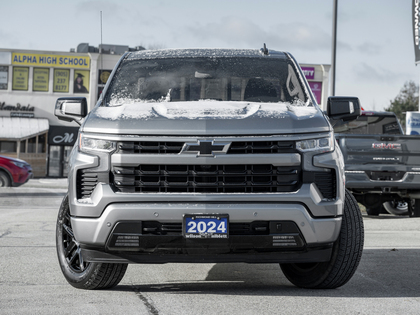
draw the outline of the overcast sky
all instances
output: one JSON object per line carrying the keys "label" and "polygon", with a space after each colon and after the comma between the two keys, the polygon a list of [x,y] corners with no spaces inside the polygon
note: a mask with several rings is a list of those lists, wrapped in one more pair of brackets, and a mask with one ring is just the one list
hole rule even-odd
{"label": "overcast sky", "polygon": [[[332,22],[333,0],[160,0],[63,1],[59,0],[15,1],[1,0],[0,48],[57,51],[68,51],[84,42],[96,47],[101,43],[100,20],[100,10],[103,18],[103,44],[110,44],[134,46],[141,45],[147,48],[180,48],[203,47],[228,48],[261,48],[264,42],[269,49],[290,51],[300,63],[331,64]],[[382,110],[395,98],[406,81],[413,80],[418,83],[420,77],[419,68],[415,66],[412,33],[411,0],[338,0],[338,7],[336,95],[358,96],[366,110]]]}

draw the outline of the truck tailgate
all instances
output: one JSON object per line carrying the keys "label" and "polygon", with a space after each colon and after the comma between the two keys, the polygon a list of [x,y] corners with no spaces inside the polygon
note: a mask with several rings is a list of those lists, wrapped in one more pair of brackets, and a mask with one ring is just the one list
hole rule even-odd
{"label": "truck tailgate", "polygon": [[[376,135],[336,134],[336,138],[342,150],[345,160],[345,167],[346,171],[350,171],[354,170],[361,171],[390,171],[397,172],[420,171],[420,136],[402,135]],[[402,176],[405,174],[399,174]]]}

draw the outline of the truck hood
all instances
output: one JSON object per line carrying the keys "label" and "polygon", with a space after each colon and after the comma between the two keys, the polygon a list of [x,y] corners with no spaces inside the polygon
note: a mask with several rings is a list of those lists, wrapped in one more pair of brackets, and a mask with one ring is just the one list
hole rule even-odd
{"label": "truck hood", "polygon": [[167,102],[143,103],[139,102],[110,107],[98,106],[94,108],[85,121],[82,127],[84,132],[94,132],[116,134],[145,135],[210,135],[214,136],[241,135],[263,135],[320,132],[328,131],[330,127],[322,112],[317,107],[293,105],[289,103],[265,103],[214,101],[204,100],[195,102]]}

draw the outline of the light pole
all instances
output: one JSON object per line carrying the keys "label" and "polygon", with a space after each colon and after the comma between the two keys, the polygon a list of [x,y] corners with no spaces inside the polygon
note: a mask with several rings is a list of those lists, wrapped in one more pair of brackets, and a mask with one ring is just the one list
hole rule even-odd
{"label": "light pole", "polygon": [[337,12],[338,0],[333,0],[333,18],[332,39],[332,58],[331,65],[332,63],[331,76],[331,96],[335,96],[335,83],[336,63],[336,47],[337,27]]}

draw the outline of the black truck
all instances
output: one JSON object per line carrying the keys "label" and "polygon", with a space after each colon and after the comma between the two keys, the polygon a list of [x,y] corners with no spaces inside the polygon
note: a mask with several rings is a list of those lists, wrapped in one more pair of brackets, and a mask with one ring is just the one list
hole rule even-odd
{"label": "black truck", "polygon": [[350,190],[358,202],[365,206],[368,214],[376,216],[383,212],[388,212],[395,215],[401,215],[420,216],[420,136],[405,135],[395,114],[391,112],[364,112],[356,120],[345,122],[340,121],[334,125],[335,136],[344,156],[346,181],[346,188]]}

